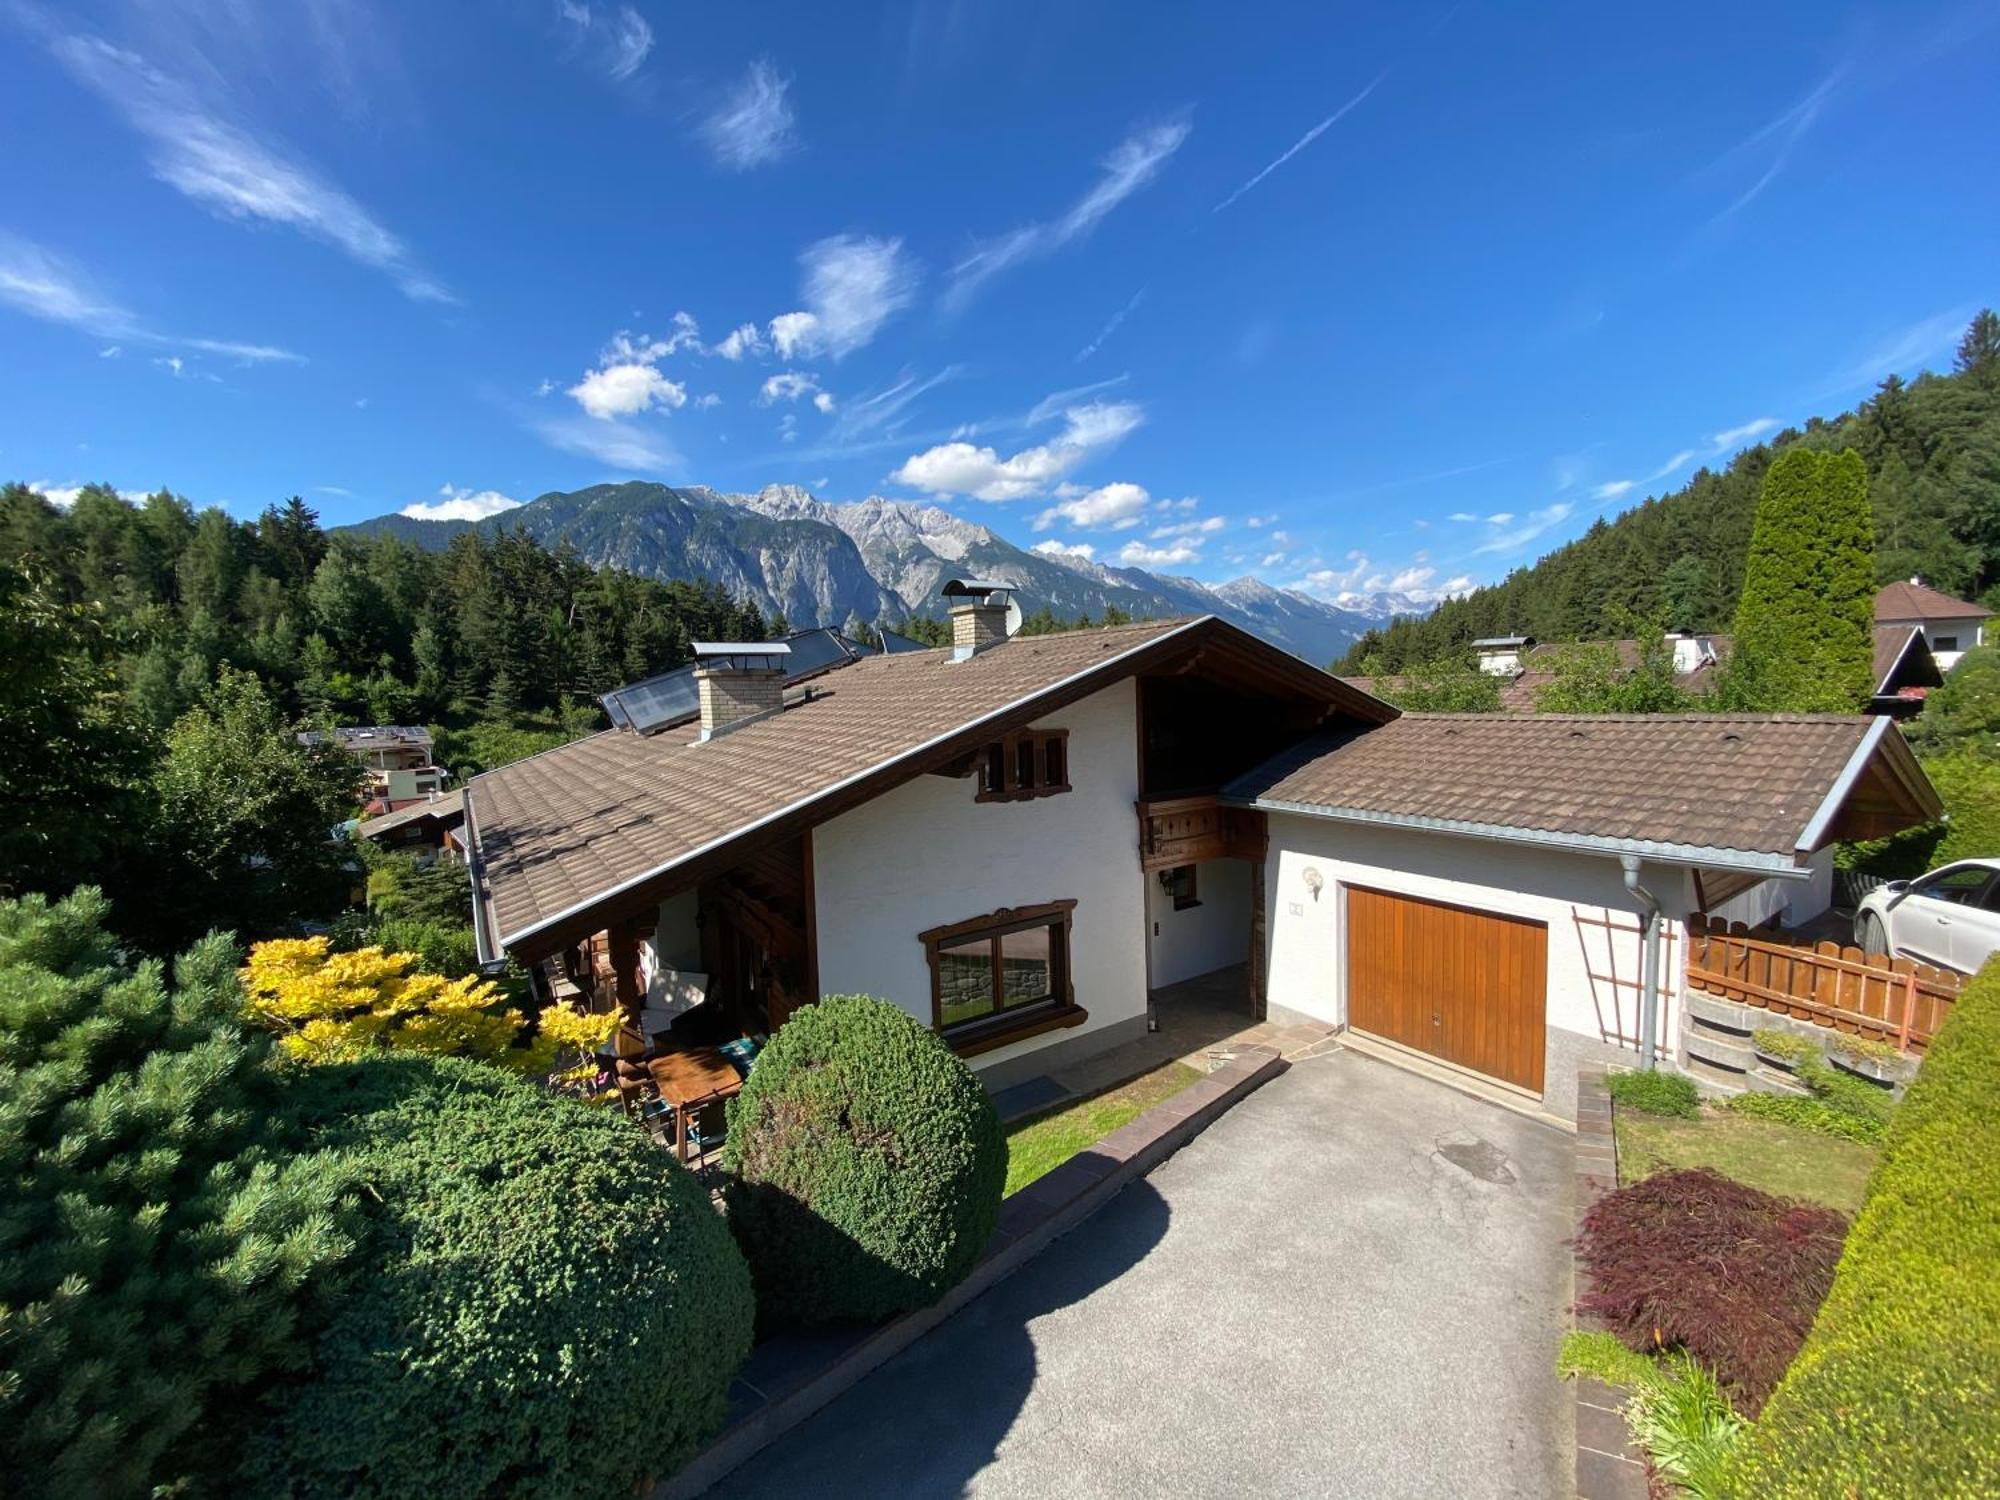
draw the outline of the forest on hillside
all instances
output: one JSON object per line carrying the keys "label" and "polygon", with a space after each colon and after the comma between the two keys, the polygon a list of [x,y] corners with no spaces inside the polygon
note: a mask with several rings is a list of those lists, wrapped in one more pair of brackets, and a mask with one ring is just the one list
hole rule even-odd
{"label": "forest on hillside", "polygon": [[1490,586],[1442,604],[1427,617],[1400,619],[1364,635],[1334,669],[1341,672],[1396,672],[1461,654],[1474,638],[1520,633],[1551,642],[1629,635],[1638,620],[1697,630],[1728,630],[1735,614],[1758,496],[1773,456],[1791,446],[1859,452],[1868,467],[1878,583],[1917,575],[1936,588],[2000,607],[2000,317],[1980,312],[1960,342],[1952,373],[1888,378],[1856,409],[1829,419],[1815,418],[1740,453],[1722,470],[1701,468],[1685,486],[1608,520],[1600,518],[1582,536]]}

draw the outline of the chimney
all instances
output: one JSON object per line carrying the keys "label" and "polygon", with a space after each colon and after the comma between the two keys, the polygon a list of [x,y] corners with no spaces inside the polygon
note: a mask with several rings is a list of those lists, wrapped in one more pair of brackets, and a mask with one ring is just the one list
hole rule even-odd
{"label": "chimney", "polygon": [[954,601],[949,610],[953,633],[953,662],[963,662],[1006,640],[1011,633],[1011,585],[1004,582],[973,579],[962,580],[955,579],[946,583],[941,591],[942,597]]}
{"label": "chimney", "polygon": [[781,710],[790,647],[783,643],[717,643],[697,642],[692,645],[696,660],[695,678],[699,704],[699,728],[695,743],[703,743],[743,724]]}

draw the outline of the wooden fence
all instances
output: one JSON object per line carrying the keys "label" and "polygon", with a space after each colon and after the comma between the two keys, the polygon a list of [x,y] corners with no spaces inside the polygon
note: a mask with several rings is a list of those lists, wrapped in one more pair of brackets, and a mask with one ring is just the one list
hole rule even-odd
{"label": "wooden fence", "polygon": [[1904,959],[1865,954],[1858,948],[1825,941],[1810,945],[1787,940],[1784,934],[1697,916],[1688,920],[1687,978],[1689,986],[1722,998],[1859,1036],[1888,1041],[1906,1051],[1922,1053],[1944,1021],[1964,983],[1963,976]]}

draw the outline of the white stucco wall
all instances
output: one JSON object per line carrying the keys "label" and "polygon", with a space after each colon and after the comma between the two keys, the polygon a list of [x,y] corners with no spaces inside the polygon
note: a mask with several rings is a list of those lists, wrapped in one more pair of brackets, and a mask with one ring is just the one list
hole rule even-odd
{"label": "white stucco wall", "polygon": [[[1336,1024],[1346,1023],[1345,956],[1342,922],[1345,886],[1362,886],[1540,921],[1548,927],[1547,1023],[1594,1043],[1633,1045],[1638,1033],[1637,989],[1591,979],[1591,973],[1636,978],[1640,968],[1638,933],[1577,925],[1576,915],[1603,920],[1609,911],[1627,928],[1636,928],[1639,905],[1624,888],[1617,858],[1538,850],[1477,839],[1342,824],[1290,814],[1271,814],[1267,874],[1269,1002]],[[1669,1054],[1678,1028],[1678,1000],[1690,887],[1684,870],[1650,865],[1641,875],[1670,918],[1671,960],[1662,964],[1663,1011],[1659,1037],[1663,1054]],[[1304,877],[1308,866],[1319,872],[1323,886],[1315,901]]]}
{"label": "white stucco wall", "polygon": [[1152,943],[1152,982],[1157,988],[1247,961],[1251,917],[1250,862],[1236,859],[1217,859],[1196,865],[1198,906],[1176,912],[1171,894],[1162,888],[1156,875],[1147,877],[1145,885]]}
{"label": "white stucco wall", "polygon": [[1709,915],[1754,927],[1776,920],[1782,927],[1795,928],[1823,914],[1833,904],[1833,846],[1828,847],[1811,856],[1812,875],[1809,881],[1767,880],[1714,907]]}
{"label": "white stucco wall", "polygon": [[1074,898],[1071,969],[1076,1002],[1090,1013],[1087,1022],[975,1057],[972,1063],[983,1069],[1145,1014],[1145,887],[1138,856],[1135,686],[1126,680],[1037,723],[1036,728],[1067,728],[1071,792],[1027,801],[978,803],[973,779],[923,775],[820,826],[812,832],[819,977],[822,993],[866,992],[891,1000],[927,1025],[930,1021],[930,973],[920,931],[998,910]]}

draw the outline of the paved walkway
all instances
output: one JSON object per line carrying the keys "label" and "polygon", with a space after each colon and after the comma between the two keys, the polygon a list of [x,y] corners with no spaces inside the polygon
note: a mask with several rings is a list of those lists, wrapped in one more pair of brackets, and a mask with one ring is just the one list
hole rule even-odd
{"label": "paved walkway", "polygon": [[717,1493],[732,1495],[1103,1496],[1549,1497],[1569,1494],[1568,1403],[1552,1372],[1569,1292],[1569,1141],[1560,1131],[1354,1053],[1341,1051],[1297,1063],[1071,1235],[733,1475]]}

